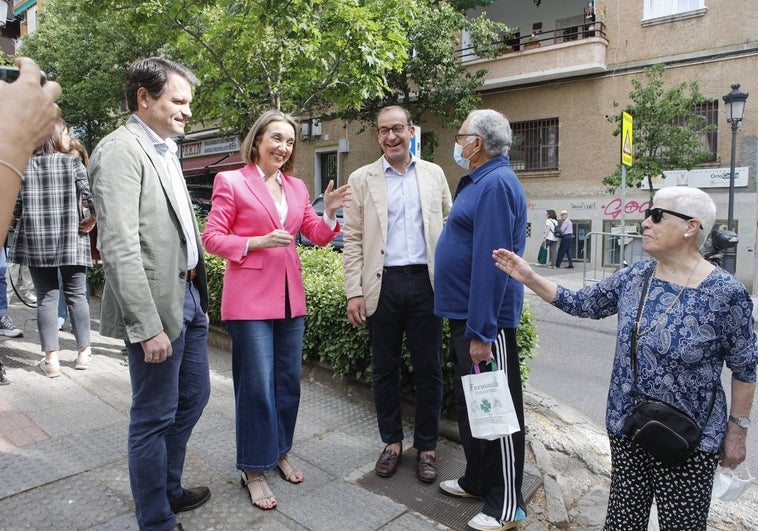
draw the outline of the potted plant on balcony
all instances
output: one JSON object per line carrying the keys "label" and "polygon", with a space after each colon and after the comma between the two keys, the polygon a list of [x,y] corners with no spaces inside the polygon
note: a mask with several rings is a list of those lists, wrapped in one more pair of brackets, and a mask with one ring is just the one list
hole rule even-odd
{"label": "potted plant on balcony", "polygon": [[525,38],[523,48],[528,49],[537,48],[541,46],[541,44],[536,34],[534,33]]}

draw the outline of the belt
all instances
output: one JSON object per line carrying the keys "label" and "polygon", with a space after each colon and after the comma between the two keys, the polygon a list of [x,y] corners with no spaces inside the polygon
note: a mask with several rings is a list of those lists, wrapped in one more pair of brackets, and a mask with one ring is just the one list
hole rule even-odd
{"label": "belt", "polygon": [[428,272],[428,266],[425,264],[419,264],[415,265],[395,266],[387,266],[383,268],[385,272],[392,272],[408,274],[413,274],[424,273]]}
{"label": "belt", "polygon": [[191,269],[193,270],[188,270],[186,273],[186,280],[187,282],[191,282],[195,280],[197,275],[196,269]]}

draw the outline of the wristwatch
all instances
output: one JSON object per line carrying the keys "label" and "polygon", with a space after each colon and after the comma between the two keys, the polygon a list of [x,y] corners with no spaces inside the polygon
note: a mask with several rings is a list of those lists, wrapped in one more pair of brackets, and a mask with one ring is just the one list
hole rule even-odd
{"label": "wristwatch", "polygon": [[749,427],[750,423],[750,419],[747,417],[735,417],[731,415],[729,415],[729,421],[733,422],[742,428],[746,429]]}

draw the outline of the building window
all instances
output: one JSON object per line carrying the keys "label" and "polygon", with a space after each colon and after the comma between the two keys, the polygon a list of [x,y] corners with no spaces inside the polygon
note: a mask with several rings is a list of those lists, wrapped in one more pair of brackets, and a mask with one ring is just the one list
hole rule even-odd
{"label": "building window", "polygon": [[649,19],[672,16],[698,10],[705,9],[704,0],[644,0],[644,6],[643,19]]}
{"label": "building window", "polygon": [[709,152],[708,157],[703,161],[708,162],[715,162],[717,159],[717,147],[718,101],[715,100],[695,106],[692,110],[692,115],[696,116],[696,121],[691,120],[691,115],[678,117],[676,124],[682,127],[690,127],[700,132],[700,149]]}
{"label": "building window", "polygon": [[559,122],[558,118],[546,119],[512,123],[513,141],[510,152],[510,158],[514,170],[528,171],[557,170],[559,162]]}
{"label": "building window", "polygon": [[[718,99],[696,106],[694,112],[705,117],[702,128],[718,125]],[[710,156],[705,160],[708,162],[716,162],[718,147],[717,142],[718,134],[717,127],[711,127],[712,130],[701,134],[701,144],[703,149],[710,152]]]}

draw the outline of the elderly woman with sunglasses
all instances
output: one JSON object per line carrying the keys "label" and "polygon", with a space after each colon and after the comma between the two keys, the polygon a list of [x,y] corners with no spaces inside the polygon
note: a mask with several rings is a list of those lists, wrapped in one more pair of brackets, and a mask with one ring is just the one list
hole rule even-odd
{"label": "elderly woman with sunglasses", "polygon": [[[609,436],[612,462],[611,483],[605,530],[647,530],[652,502],[656,500],[661,530],[705,530],[715,470],[719,464],[734,468],[746,458],[746,437],[754,394],[758,359],[751,298],[743,285],[734,276],[704,260],[698,252],[716,218],[716,206],[707,194],[695,188],[673,187],[658,190],[642,224],[644,249],[654,260],[639,261],[595,284],[574,292],[537,275],[522,258],[503,248],[493,252],[496,266],[563,311],[576,316],[598,319],[617,314],[618,323],[617,341],[607,405],[606,426]],[[702,433],[696,449],[679,465],[668,466],[631,440],[623,426],[639,395],[663,401],[682,410],[695,421]],[[730,397],[720,383],[723,364],[732,370]],[[632,356],[636,356],[636,377],[632,370]]]}

